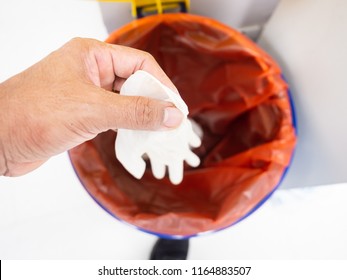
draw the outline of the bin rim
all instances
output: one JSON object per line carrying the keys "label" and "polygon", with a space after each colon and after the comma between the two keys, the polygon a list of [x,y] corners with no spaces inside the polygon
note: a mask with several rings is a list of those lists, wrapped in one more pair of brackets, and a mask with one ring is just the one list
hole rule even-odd
{"label": "bin rim", "polygon": [[[264,197],[247,213],[232,223],[226,226],[215,229],[187,235],[174,235],[148,230],[127,222],[120,218],[109,210],[91,194],[84,184],[80,176],[75,167],[71,157],[70,150],[68,153],[72,167],[79,180],[83,187],[92,199],[106,212],[114,218],[122,223],[127,225],[140,231],[154,235],[160,238],[169,239],[188,239],[194,237],[202,236],[220,231],[228,228],[240,222],[252,214],[264,204],[280,186],[286,176],[288,171],[291,166],[296,149],[294,145],[289,164],[285,168],[279,181],[272,191],[270,192]],[[220,30],[230,34],[237,31],[226,25],[216,20],[204,16],[188,14],[159,14],[145,17],[140,19],[141,24],[145,24],[152,17],[163,17],[170,18],[179,16],[183,18],[194,18],[199,22],[205,24],[212,22],[217,25]],[[281,74],[282,79],[286,82],[288,86],[286,90],[287,95],[291,111],[292,126],[293,126],[295,136],[298,137],[297,124],[294,101],[293,100],[289,84],[282,72]],[[109,43],[116,37],[116,35],[132,29],[133,23],[132,21],[124,26],[112,32],[104,42]],[[243,34],[245,40],[257,46],[263,55],[269,56],[257,43],[252,41]],[[273,58],[272,60],[277,64],[279,64]]]}
{"label": "bin rim", "polygon": [[[252,214],[262,206],[272,195],[279,187],[285,178],[290,167],[291,166],[296,149],[295,146],[289,163],[282,174],[281,178],[278,183],[271,192],[267,195],[245,215],[227,226],[212,230],[202,232],[190,235],[174,235],[166,234],[148,230],[132,224],[125,221],[121,219],[116,215],[114,214],[98,201],[88,190],[85,186],[80,176],[75,167],[71,158],[70,152],[68,152],[71,164],[75,173],[77,177],[84,189],[93,200],[106,212],[114,218],[124,224],[131,227],[143,232],[154,235],[160,238],[169,239],[188,239],[194,237],[202,236],[220,231],[228,228],[240,222],[245,219]],[[294,130],[296,136],[298,135],[297,130],[297,125],[295,109],[291,91],[289,85],[287,89],[287,94],[290,104],[292,118],[292,122]],[[286,80],[282,73],[282,77],[286,82]]]}

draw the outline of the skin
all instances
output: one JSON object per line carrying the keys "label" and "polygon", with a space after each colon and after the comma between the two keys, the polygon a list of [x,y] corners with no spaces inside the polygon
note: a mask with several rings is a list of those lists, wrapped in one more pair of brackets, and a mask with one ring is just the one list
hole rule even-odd
{"label": "skin", "polygon": [[52,156],[61,153],[95,137],[99,133],[112,129],[123,128],[153,130],[165,130],[177,127],[183,119],[183,115],[172,103],[141,97],[125,96],[117,94],[125,80],[136,71],[141,69],[150,73],[167,86],[177,92],[175,87],[151,55],[145,52],[122,46],[108,44],[96,40],[76,38],[66,44],[26,70],[0,84],[0,175],[11,176],[17,176],[25,174],[37,168]]}

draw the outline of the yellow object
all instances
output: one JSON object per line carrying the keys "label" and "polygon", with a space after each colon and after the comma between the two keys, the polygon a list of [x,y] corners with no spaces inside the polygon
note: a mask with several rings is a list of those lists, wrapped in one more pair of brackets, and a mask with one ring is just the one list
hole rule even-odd
{"label": "yellow object", "polygon": [[164,11],[168,10],[172,10],[178,8],[180,8],[180,4],[184,4],[187,10],[188,11],[190,7],[190,0],[98,0],[101,2],[130,2],[132,5],[132,16],[136,18],[139,17],[138,10],[138,9],[142,9],[142,11],[146,13],[151,13],[156,12],[161,15]]}

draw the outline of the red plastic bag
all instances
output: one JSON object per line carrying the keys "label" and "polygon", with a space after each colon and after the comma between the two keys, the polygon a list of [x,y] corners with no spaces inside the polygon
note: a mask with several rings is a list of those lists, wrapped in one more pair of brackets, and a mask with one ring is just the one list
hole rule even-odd
{"label": "red plastic bag", "polygon": [[190,110],[190,116],[202,127],[204,134],[202,146],[196,152],[201,158],[201,165],[194,169],[185,166],[184,181],[178,186],[172,186],[167,177],[162,180],[155,179],[149,168],[141,180],[134,179],[116,159],[114,150],[115,132],[109,131],[99,135],[94,139],[79,146],[70,151],[71,160],[82,183],[94,199],[115,217],[146,231],[166,236],[189,236],[208,231],[221,229],[233,224],[247,215],[268,197],[279,183],[290,161],[296,140],[291,107],[286,84],[281,75],[281,71],[276,63],[256,45],[240,33],[211,19],[187,14],[166,14],[152,16],[137,20],[116,31],[108,38],[107,42],[134,47],[151,53],[175,84]]}

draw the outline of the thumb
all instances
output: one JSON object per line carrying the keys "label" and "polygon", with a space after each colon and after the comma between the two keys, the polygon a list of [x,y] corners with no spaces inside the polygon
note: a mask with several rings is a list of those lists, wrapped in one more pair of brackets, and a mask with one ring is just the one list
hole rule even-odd
{"label": "thumb", "polygon": [[93,118],[95,122],[95,126],[100,128],[103,131],[110,129],[124,128],[128,129],[149,130],[165,130],[178,127],[181,123],[184,117],[183,113],[175,107],[173,103],[141,96],[126,96],[103,90],[103,92],[98,94],[100,98],[100,103],[97,110],[94,111],[95,115]]}

